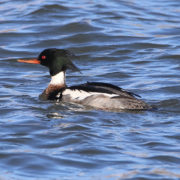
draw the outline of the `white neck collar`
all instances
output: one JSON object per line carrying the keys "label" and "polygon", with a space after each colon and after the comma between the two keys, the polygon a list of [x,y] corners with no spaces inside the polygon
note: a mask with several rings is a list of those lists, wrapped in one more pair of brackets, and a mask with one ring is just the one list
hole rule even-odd
{"label": "white neck collar", "polygon": [[53,85],[65,85],[65,73],[66,72],[62,71],[57,74],[53,76],[51,76],[51,79],[50,84]]}

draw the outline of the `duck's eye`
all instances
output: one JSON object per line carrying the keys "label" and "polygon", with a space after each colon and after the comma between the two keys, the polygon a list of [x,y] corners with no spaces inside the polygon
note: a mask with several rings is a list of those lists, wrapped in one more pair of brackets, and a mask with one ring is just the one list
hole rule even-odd
{"label": "duck's eye", "polygon": [[42,55],[44,56],[41,56],[41,59],[44,60],[46,59],[46,56]]}

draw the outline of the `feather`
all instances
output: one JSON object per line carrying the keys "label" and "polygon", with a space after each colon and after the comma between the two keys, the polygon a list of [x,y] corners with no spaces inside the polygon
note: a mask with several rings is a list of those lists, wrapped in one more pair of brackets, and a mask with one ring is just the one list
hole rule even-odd
{"label": "feather", "polygon": [[137,96],[135,97],[140,97],[140,96],[136,94],[125,90],[119,87],[108,83],[94,82],[87,82],[87,83],[74,86],[69,87],[69,89],[74,90],[82,90],[88,92],[96,92],[100,93],[115,94],[119,96],[120,97],[126,97],[131,98]]}

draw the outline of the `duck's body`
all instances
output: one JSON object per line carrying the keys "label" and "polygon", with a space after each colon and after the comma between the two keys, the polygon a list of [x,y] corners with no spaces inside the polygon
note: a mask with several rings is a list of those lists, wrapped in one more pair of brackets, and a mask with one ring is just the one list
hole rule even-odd
{"label": "duck's body", "polygon": [[54,76],[53,76],[48,86],[40,96],[41,99],[46,100],[54,100],[58,102],[62,101],[63,102],[69,102],[81,104],[87,106],[94,107],[98,109],[109,110],[135,109],[137,110],[144,109],[149,109],[149,106],[141,100],[136,98],[136,97],[140,97],[139,96],[131,92],[126,91],[121,88],[118,87],[111,84],[106,83],[94,82],[88,82],[84,84],[77,85],[69,87],[66,86],[65,79],[65,72],[61,72]]}
{"label": "duck's body", "polygon": [[52,100],[76,103],[104,110],[145,110],[151,108],[142,100],[135,98],[139,96],[131,92],[126,91],[123,89],[108,83],[92,82],[88,82],[84,84],[77,85],[69,87],[67,87],[65,80],[65,71],[68,67],[73,69],[77,69],[68,58],[69,58],[71,54],[65,50],[51,49],[47,49],[42,52],[37,59],[32,61],[20,60],[18,61],[23,62],[38,63],[49,67],[51,76],[51,80],[48,86],[40,96],[41,99],[48,100]]}

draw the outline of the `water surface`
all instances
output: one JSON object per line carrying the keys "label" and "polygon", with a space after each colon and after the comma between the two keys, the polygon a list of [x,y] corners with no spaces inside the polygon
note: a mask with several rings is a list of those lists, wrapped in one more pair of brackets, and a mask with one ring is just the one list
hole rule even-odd
{"label": "water surface", "polygon": [[[178,0],[158,0],[154,1],[138,0],[114,1],[102,0],[59,1],[35,0],[24,1],[2,0],[0,4],[0,93],[0,179],[114,179],[180,179],[180,120],[180,77],[179,73],[180,67],[180,45],[180,9]],[[39,100],[38,96],[42,92],[49,82],[49,74],[46,68],[39,65],[17,63],[16,58],[35,57],[44,49],[53,47],[69,49],[78,56],[73,62],[81,69],[82,74],[70,72],[67,73],[67,84],[71,85],[88,81],[94,81],[112,83],[141,95],[147,103],[157,106],[158,110],[141,112],[105,112],[70,104],[65,104]]]}

